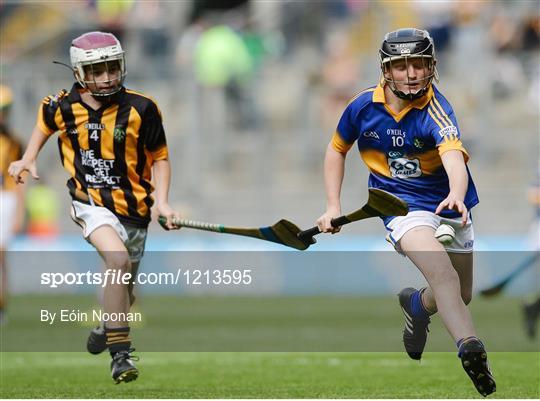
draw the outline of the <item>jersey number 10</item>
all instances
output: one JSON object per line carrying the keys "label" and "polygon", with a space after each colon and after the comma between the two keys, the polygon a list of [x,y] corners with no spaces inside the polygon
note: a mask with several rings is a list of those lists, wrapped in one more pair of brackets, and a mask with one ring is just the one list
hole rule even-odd
{"label": "jersey number 10", "polygon": [[392,136],[392,142],[394,147],[400,146],[398,147],[400,147],[404,145],[404,138],[400,136]]}

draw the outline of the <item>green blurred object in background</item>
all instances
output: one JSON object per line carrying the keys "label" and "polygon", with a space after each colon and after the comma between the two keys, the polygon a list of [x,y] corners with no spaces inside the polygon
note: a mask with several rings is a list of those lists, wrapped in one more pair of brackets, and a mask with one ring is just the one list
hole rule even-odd
{"label": "green blurred object in background", "polygon": [[32,185],[27,191],[26,198],[26,205],[28,216],[28,225],[27,230],[28,234],[35,236],[53,236],[58,234],[59,202],[58,194],[55,190],[44,184]]}
{"label": "green blurred object in background", "polygon": [[225,86],[233,81],[241,81],[249,77],[252,71],[253,63],[247,48],[241,37],[228,26],[221,25],[212,27],[203,33],[197,46],[195,54],[195,66],[197,79],[202,85],[212,87],[221,87]]}

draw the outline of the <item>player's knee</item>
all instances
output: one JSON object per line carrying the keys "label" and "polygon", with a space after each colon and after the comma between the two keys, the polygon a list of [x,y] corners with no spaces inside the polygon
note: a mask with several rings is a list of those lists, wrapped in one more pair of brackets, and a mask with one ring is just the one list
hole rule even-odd
{"label": "player's knee", "polygon": [[439,285],[450,286],[459,288],[460,283],[459,282],[459,277],[456,271],[450,266],[444,266],[446,267],[441,267],[430,281],[430,284],[435,285]]}
{"label": "player's knee", "polygon": [[108,269],[113,269],[118,270],[124,273],[130,272],[131,265],[128,253],[126,252],[108,252],[105,258],[105,262]]}

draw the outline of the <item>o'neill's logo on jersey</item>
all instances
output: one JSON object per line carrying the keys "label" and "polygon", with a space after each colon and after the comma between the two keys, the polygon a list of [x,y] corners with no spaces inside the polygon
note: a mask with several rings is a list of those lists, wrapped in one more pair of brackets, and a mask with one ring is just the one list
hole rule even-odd
{"label": "o'neill's logo on jersey", "polygon": [[405,137],[406,135],[407,134],[400,129],[387,129],[387,135],[394,136]]}
{"label": "o'neill's logo on jersey", "polygon": [[91,130],[101,130],[105,129],[105,125],[101,123],[86,123],[85,126],[86,129]]}
{"label": "o'neill's logo on jersey", "polygon": [[420,149],[424,147],[424,143],[421,139],[417,138],[414,138],[414,142],[413,142],[415,147],[419,149]]}
{"label": "o'neill's logo on jersey", "polygon": [[441,137],[454,135],[457,136],[457,129],[456,127],[452,125],[453,126],[448,126],[444,128],[439,131],[439,134]]}

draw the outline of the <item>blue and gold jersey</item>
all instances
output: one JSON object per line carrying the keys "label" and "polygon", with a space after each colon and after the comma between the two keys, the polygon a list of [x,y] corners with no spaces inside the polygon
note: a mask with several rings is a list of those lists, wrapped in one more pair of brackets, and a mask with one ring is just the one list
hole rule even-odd
{"label": "blue and gold jersey", "polygon": [[[407,107],[397,114],[386,105],[384,88],[379,85],[363,91],[353,98],[342,115],[332,141],[333,148],[340,153],[347,153],[356,140],[362,158],[370,170],[369,187],[379,188],[387,191],[408,202],[410,211],[421,210],[434,212],[441,201],[446,198],[449,192],[449,180],[440,158],[443,153],[450,150],[458,150],[462,152],[466,163],[469,157],[460,140],[460,133],[452,107],[440,92],[432,85],[426,95],[409,103]],[[478,196],[468,168],[466,169],[469,177],[468,188],[464,202],[469,210],[478,203]],[[440,215],[449,218],[460,216],[457,212],[445,209]]]}

